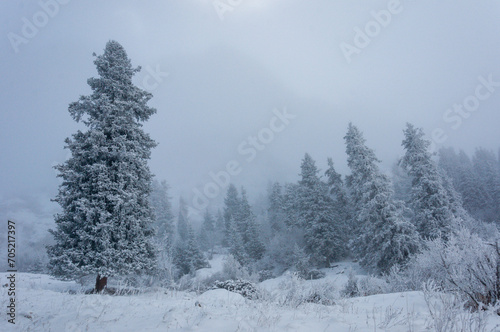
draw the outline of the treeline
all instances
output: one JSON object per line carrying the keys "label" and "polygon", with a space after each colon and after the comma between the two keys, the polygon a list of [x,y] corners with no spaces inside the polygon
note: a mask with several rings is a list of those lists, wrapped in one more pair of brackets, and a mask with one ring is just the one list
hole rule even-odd
{"label": "treeline", "polygon": [[393,266],[404,267],[409,259],[425,247],[425,241],[439,239],[447,241],[452,233],[463,227],[477,231],[482,222],[498,222],[500,194],[500,164],[494,153],[479,148],[471,159],[461,151],[458,155],[451,147],[439,151],[439,163],[435,162],[422,130],[408,124],[404,131],[403,146],[406,152],[394,168],[392,179],[379,169],[379,161],[356,126],[350,124],[344,138],[350,175],[343,176],[336,171],[332,157],[327,159],[328,167],[325,172],[320,172],[311,156],[306,153],[300,166],[300,180],[296,183],[273,183],[268,187],[266,209],[251,209],[244,187],[240,189],[231,184],[228,188],[222,209],[213,214],[207,210],[196,236],[187,218],[186,207],[182,198],[176,228],[165,184],[154,183],[152,204],[157,218],[156,226],[161,239],[158,243],[163,252],[162,256],[174,264],[169,271],[174,279],[208,265],[199,252],[213,253],[214,249],[227,251],[243,266],[266,277],[280,274],[287,269],[294,268],[305,277],[310,276],[312,269],[326,267],[339,260],[347,258],[357,259],[363,267],[375,273],[387,273]]}

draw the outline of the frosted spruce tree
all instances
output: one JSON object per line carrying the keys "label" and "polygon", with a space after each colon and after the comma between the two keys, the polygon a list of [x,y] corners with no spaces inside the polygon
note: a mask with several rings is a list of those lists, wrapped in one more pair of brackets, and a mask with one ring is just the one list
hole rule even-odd
{"label": "frosted spruce tree", "polygon": [[166,181],[160,181],[154,180],[152,184],[152,191],[150,197],[151,204],[155,218],[154,226],[156,234],[156,238],[161,250],[166,249],[172,245],[174,233],[174,216],[172,212],[172,208],[169,195],[168,194],[169,187]]}
{"label": "frosted spruce tree", "polygon": [[216,243],[217,236],[216,231],[216,222],[214,218],[210,213],[208,209],[206,209],[200,231],[198,235],[198,238],[200,249],[205,251],[209,251],[212,256],[214,247]]}
{"label": "frosted spruce tree", "polygon": [[333,262],[341,257],[345,252],[345,241],[343,237],[343,227],[336,210],[334,208],[334,202],[331,198],[328,192],[328,186],[320,180],[317,168],[313,159],[306,153],[301,165],[301,178],[299,182],[297,197],[297,206],[299,219],[305,232],[304,237],[306,245],[306,252],[310,254],[312,263],[318,266],[327,267]]}
{"label": "frosted spruce tree", "polygon": [[240,264],[245,265],[252,261],[256,261],[260,259],[265,251],[265,247],[260,238],[260,227],[256,222],[254,213],[252,212],[247,198],[245,189],[241,187],[241,198],[235,186],[232,183],[228,188],[224,203],[224,216],[225,232],[223,245],[229,248],[232,255],[237,259]]}
{"label": "frosted spruce tree", "polygon": [[410,205],[414,212],[413,223],[417,228],[422,238],[427,239],[435,239],[439,237],[447,238],[457,220],[455,214],[452,200],[444,185],[443,179],[428,149],[430,142],[424,139],[424,134],[422,129],[418,129],[409,123],[404,131],[405,137],[402,144],[406,151],[400,162],[401,166],[408,172],[412,179],[412,189],[410,201]]}
{"label": "frosted spruce tree", "polygon": [[188,214],[187,205],[184,199],[181,197],[179,200],[179,211],[177,223],[177,232],[179,237],[181,241],[185,242],[188,238]]}
{"label": "frosted spruce tree", "polygon": [[173,279],[173,247],[175,230],[174,217],[170,200],[168,193],[169,187],[166,181],[160,181],[154,180],[152,184],[152,191],[150,195],[150,201],[154,213],[155,219],[153,226],[155,233],[154,242],[157,252],[157,278],[163,282],[171,282]]}
{"label": "frosted spruce tree", "polygon": [[285,223],[284,200],[283,190],[280,183],[276,182],[269,187],[268,193],[268,220],[270,227],[272,236],[285,230]]}
{"label": "frosted spruce tree", "polygon": [[394,201],[392,187],[388,177],[381,173],[377,165],[378,161],[373,151],[365,145],[365,140],[358,128],[349,123],[348,131],[345,137],[348,162],[351,172],[348,178],[348,185],[355,204],[354,216],[356,224],[356,235],[352,249],[364,267],[381,272],[387,272],[393,265],[405,263],[411,255],[418,251],[420,240],[414,226],[403,215],[404,208],[402,202]]}
{"label": "frosted spruce tree", "polygon": [[207,267],[208,263],[200,249],[200,247],[191,224],[190,224],[188,216],[187,206],[183,198],[181,196],[180,200],[179,213],[177,227],[177,237],[174,246],[173,262],[177,270],[177,277],[179,278],[186,274],[193,273],[200,268]]}
{"label": "frosted spruce tree", "polygon": [[236,222],[239,213],[240,201],[237,189],[233,184],[230,184],[227,191],[226,196],[224,199],[224,207],[223,211],[224,225],[224,234],[222,243],[224,247],[230,246],[230,240],[232,237],[231,230],[233,226],[232,223]]}
{"label": "frosted spruce tree", "polygon": [[493,152],[480,147],[475,152],[472,159],[474,173],[476,174],[477,184],[482,188],[484,188],[485,198],[485,207],[481,211],[481,215],[482,219],[488,222],[495,222],[500,225],[500,171],[499,162],[496,156]]}
{"label": "frosted spruce tree", "polygon": [[70,104],[69,112],[75,121],[85,124],[86,130],[77,132],[64,141],[72,156],[64,163],[55,167],[63,181],[56,199],[63,211],[55,216],[56,229],[51,231],[56,243],[48,248],[51,273],[58,277],[73,279],[84,275],[97,274],[96,291],[101,291],[106,285],[107,277],[116,275],[149,272],[156,267],[155,251],[151,239],[154,234],[152,226],[153,216],[149,200],[152,176],[147,164],[151,150],[156,144],[142,128],[142,123],[157,111],[146,105],[153,95],[133,85],[132,78],[141,68],[133,68],[123,47],[115,41],[108,41],[102,55],[97,56],[94,61],[99,77],[87,80],[93,92]]}
{"label": "frosted spruce tree", "polygon": [[442,148],[439,152],[439,166],[452,181],[453,187],[457,190],[461,197],[462,204],[465,210],[474,217],[484,221],[484,216],[481,212],[485,211],[488,205],[488,196],[484,188],[478,179],[476,174],[473,169],[473,165],[469,157],[461,149],[457,155],[453,148]]}
{"label": "frosted spruce tree", "polygon": [[241,236],[243,240],[244,247],[247,255],[250,259],[255,261],[261,259],[265,251],[265,247],[260,238],[260,234],[261,234],[259,225],[257,225],[256,221],[256,217],[252,211],[246,195],[246,191],[242,186],[241,191],[241,195],[239,215],[239,221]]}
{"label": "frosted spruce tree", "polygon": [[345,185],[341,175],[336,172],[332,158],[327,158],[328,168],[325,172],[327,179],[328,192],[332,201],[332,205],[337,217],[338,223],[339,235],[342,239],[344,246],[342,256],[346,256],[348,252],[348,239],[350,234],[352,234],[352,217],[353,213],[351,205],[349,201]]}
{"label": "frosted spruce tree", "polygon": [[484,213],[487,209],[488,195],[481,181],[478,181],[477,173],[474,171],[472,161],[464,151],[460,150],[458,154],[458,171],[454,180],[454,185],[461,195],[464,207],[472,216],[481,220],[485,220]]}

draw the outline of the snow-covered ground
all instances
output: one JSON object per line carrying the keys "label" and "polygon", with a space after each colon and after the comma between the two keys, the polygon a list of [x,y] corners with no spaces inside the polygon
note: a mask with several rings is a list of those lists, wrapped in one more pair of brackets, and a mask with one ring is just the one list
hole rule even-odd
{"label": "snow-covered ground", "polygon": [[[80,286],[73,282],[58,281],[46,275],[19,273],[16,282],[17,294],[16,325],[8,324],[5,312],[8,298],[6,286],[1,288],[2,318],[0,322],[0,331],[200,331],[363,331],[433,331],[431,318],[422,293],[416,292],[385,294],[354,298],[342,299],[336,294],[334,304],[324,305],[313,303],[300,303],[286,300],[310,289],[327,288],[329,292],[338,293],[347,280],[347,270],[351,268],[356,272],[357,265],[345,262],[332,269],[325,269],[326,277],[319,280],[309,281],[299,280],[290,274],[264,281],[258,285],[264,293],[263,298],[258,300],[248,300],[237,294],[222,289],[210,290],[202,294],[160,289],[136,295],[120,296],[82,294]],[[500,319],[492,314],[486,316],[488,325],[485,331],[500,331]],[[211,270],[202,272],[206,277],[222,266],[221,257],[216,257]],[[6,283],[7,273],[2,275],[2,286]],[[471,315],[455,318],[463,319]]]}

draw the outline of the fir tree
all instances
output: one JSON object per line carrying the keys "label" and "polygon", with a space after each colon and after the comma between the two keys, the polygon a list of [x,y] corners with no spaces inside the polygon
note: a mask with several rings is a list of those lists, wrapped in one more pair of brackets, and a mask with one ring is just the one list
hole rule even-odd
{"label": "fir tree", "polygon": [[[492,214],[489,209],[492,205],[485,187],[485,182],[482,181],[474,169],[471,159],[466,155],[464,151],[459,151],[458,156],[455,152],[453,148],[444,148],[439,151],[439,167],[444,170],[445,175],[451,179],[452,185],[459,194],[461,203],[464,209],[475,218],[485,221],[492,221],[487,216]],[[455,192],[451,190],[451,196]]]}
{"label": "fir tree", "polygon": [[280,183],[277,182],[272,184],[271,188],[269,190],[268,200],[269,204],[268,211],[268,221],[273,235],[280,232],[284,231],[285,227],[284,197],[282,187]]}
{"label": "fir tree", "polygon": [[217,212],[217,214],[215,222],[215,244],[218,245],[222,245],[225,234],[225,223],[224,219],[223,214],[220,209]]}
{"label": "fir tree", "polygon": [[493,152],[485,149],[480,148],[476,150],[472,159],[473,167],[478,185],[482,187],[485,198],[485,207],[481,210],[482,219],[488,222],[496,222],[500,223],[500,173],[497,158]]}
{"label": "fir tree", "polygon": [[188,252],[188,248],[187,243],[181,242],[176,242],[173,252],[174,252],[173,262],[176,268],[176,278],[178,279],[183,276],[190,273],[193,269],[192,263]]}
{"label": "fir tree", "polygon": [[300,186],[296,183],[287,183],[284,187],[283,208],[285,216],[285,224],[289,230],[290,229],[303,230],[301,219],[299,214],[300,210],[299,206],[300,204],[299,192]]}
{"label": "fir tree", "polygon": [[318,174],[319,172],[313,159],[306,153],[301,165],[301,178],[299,182],[296,207],[298,210],[298,217],[305,232],[304,236],[307,251],[310,255],[313,263],[320,266],[329,266],[329,264],[343,255],[345,251],[345,243],[342,236],[343,232],[341,223],[339,217],[334,209],[333,202],[329,194],[327,185],[321,181]]}
{"label": "fir tree", "polygon": [[424,139],[424,134],[422,130],[415,128],[412,124],[408,124],[404,131],[405,137],[402,144],[406,151],[400,162],[401,166],[405,169],[412,178],[412,192],[410,204],[414,212],[413,222],[416,226],[422,238],[434,239],[440,237],[447,238],[454,225],[457,221],[453,212],[453,206],[452,199],[448,193],[444,186],[443,180],[436,165],[432,159],[431,154],[428,150],[430,142]]}
{"label": "fir tree", "polygon": [[246,237],[245,250],[249,258],[255,261],[261,259],[265,251],[265,247],[260,238],[259,226],[251,219],[247,226],[245,237]]}
{"label": "fir tree", "polygon": [[265,248],[260,238],[259,228],[255,220],[255,216],[252,211],[247,199],[245,189],[241,188],[241,199],[235,186],[230,184],[225,200],[224,214],[225,232],[225,245],[230,248],[230,251],[239,262],[244,265],[252,260],[254,261],[260,259],[265,250]]}
{"label": "fir tree", "polygon": [[72,156],[63,164],[55,167],[63,180],[55,200],[63,210],[55,216],[56,230],[51,230],[56,243],[48,248],[51,270],[54,275],[66,278],[74,278],[82,275],[97,274],[96,290],[100,291],[105,286],[107,277],[119,274],[139,273],[153,270],[156,263],[154,247],[151,240],[154,233],[151,226],[153,217],[149,201],[152,177],[147,164],[152,149],[156,144],[142,129],[142,123],[157,111],[146,104],[153,95],[133,85],[132,78],[141,68],[133,68],[124,48],[114,40],[106,44],[104,54],[97,56],[94,62],[100,77],[87,80],[93,94],[81,97],[78,101],[70,104],[69,112],[75,121],[82,122],[89,128],[85,131],[80,131],[64,141]]}
{"label": "fir tree", "polygon": [[457,159],[458,163],[458,169],[453,180],[453,184],[461,194],[464,208],[476,218],[483,220],[485,220],[483,213],[487,208],[488,196],[482,182],[479,180],[477,175],[474,170],[472,161],[463,150],[459,151]]}
{"label": "fir tree", "polygon": [[294,244],[293,251],[293,259],[295,263],[295,268],[299,275],[300,276],[305,278],[308,275],[311,268],[310,257],[304,250],[304,249],[300,247],[296,244]]}
{"label": "fir tree", "polygon": [[224,230],[223,245],[229,246],[230,242],[229,240],[231,236],[231,226],[232,228],[231,222],[235,222],[238,217],[240,202],[238,195],[238,192],[236,188],[233,184],[230,184],[227,191],[226,196],[224,200],[224,213],[223,211],[224,223],[225,229]]}
{"label": "fir tree", "polygon": [[255,220],[255,216],[251,209],[250,205],[247,198],[245,189],[242,186],[241,192],[241,196],[237,226],[239,223],[240,227],[238,229],[243,240],[243,244],[248,257],[253,260],[257,260],[261,258],[265,250],[264,244],[261,242],[259,228]]}
{"label": "fir tree", "polygon": [[419,249],[419,238],[414,226],[403,216],[403,206],[401,202],[394,201],[393,197],[392,186],[387,176],[381,173],[377,165],[378,161],[373,151],[365,145],[365,140],[359,130],[350,123],[345,137],[348,160],[348,165],[351,170],[351,174],[348,178],[350,191],[355,201],[355,218],[357,222],[356,236],[354,243],[353,250],[364,267],[369,268],[383,272],[387,272],[393,265],[405,263],[411,255]]}
{"label": "fir tree", "polygon": [[352,219],[353,211],[349,202],[347,191],[341,176],[340,174],[336,172],[332,159],[328,158],[327,162],[328,164],[328,168],[325,172],[327,179],[328,192],[332,201],[332,207],[335,212],[338,223],[337,229],[339,233],[339,238],[344,244],[341,254],[343,256],[347,255],[347,244],[349,239],[349,235],[352,233],[353,229],[352,225],[353,221]]}
{"label": "fir tree", "polygon": [[188,239],[188,219],[187,221],[188,215],[187,206],[183,198],[181,197],[179,201],[179,211],[177,223],[177,229],[178,235],[181,241],[186,242]]}
{"label": "fir tree", "polygon": [[228,232],[229,236],[227,240],[230,254],[242,265],[246,265],[248,261],[248,256],[245,249],[242,236],[238,228],[236,221],[230,216],[229,223],[229,230]]}
{"label": "fir tree", "polygon": [[398,162],[394,162],[392,169],[392,179],[394,191],[394,198],[401,201],[405,202],[409,202],[411,197],[412,180],[405,170],[400,166]]}
{"label": "fir tree", "polygon": [[154,212],[155,220],[153,227],[156,234],[154,241],[157,248],[158,256],[157,277],[163,282],[170,283],[173,279],[173,273],[172,269],[173,265],[173,247],[175,230],[174,217],[168,192],[169,187],[165,181],[159,182],[154,179],[152,186],[152,191],[150,196],[150,200],[153,211]]}
{"label": "fir tree", "polygon": [[[365,145],[365,140],[358,128],[350,123],[348,127],[348,131],[345,137],[347,158],[348,165],[351,170],[351,174],[346,177],[346,183],[349,189],[350,195],[355,211],[359,211],[363,203],[364,189],[363,187],[365,183],[372,180],[375,175],[379,173],[379,170],[377,165],[380,161],[376,157],[373,151]],[[356,229],[358,225],[354,225]]]}
{"label": "fir tree", "polygon": [[188,231],[187,254],[187,258],[190,262],[190,274],[197,270],[202,268],[209,267],[208,261],[206,259],[200,249],[195,237],[194,229],[189,224]]}
{"label": "fir tree", "polygon": [[178,236],[175,243],[174,256],[174,263],[178,271],[178,277],[188,274],[193,273],[198,269],[208,266],[208,263],[201,251],[195,236],[194,230],[189,222],[187,214],[187,208],[183,199],[181,197],[180,204],[180,208],[178,230]]}
{"label": "fir tree", "polygon": [[199,236],[199,245],[202,250],[212,250],[216,242],[216,228],[215,221],[213,217],[207,209],[205,212],[202,223]]}
{"label": "fir tree", "polygon": [[168,193],[169,187],[165,180],[160,182],[154,180],[152,184],[152,191],[150,197],[151,205],[154,213],[155,219],[154,227],[156,232],[157,243],[163,248],[167,248],[173,243],[174,227],[174,217],[170,200]]}

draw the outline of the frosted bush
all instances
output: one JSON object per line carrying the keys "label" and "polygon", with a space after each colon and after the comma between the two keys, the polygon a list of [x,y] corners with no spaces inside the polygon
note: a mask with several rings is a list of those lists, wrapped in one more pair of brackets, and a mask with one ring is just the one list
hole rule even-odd
{"label": "frosted bush", "polygon": [[305,303],[314,303],[326,305],[331,305],[335,303],[337,292],[333,283],[325,282],[313,282],[307,281],[299,277],[297,273],[289,274],[286,275],[286,279],[280,283],[279,288],[280,291],[275,300],[280,304],[293,307],[297,307]]}
{"label": "frosted bush", "polygon": [[500,299],[500,237],[498,233],[494,235],[495,240],[486,241],[466,229],[462,229],[451,235],[447,243],[440,238],[427,243],[427,249],[414,257],[404,271],[393,270],[387,277],[393,291],[416,290],[421,290],[423,284],[431,279],[436,287],[442,291],[455,292],[460,295],[462,299],[466,301],[468,306],[474,309],[478,309],[498,303]]}
{"label": "frosted bush", "polygon": [[248,281],[242,280],[228,280],[226,281],[216,281],[214,284],[215,288],[225,289],[232,292],[240,294],[244,297],[250,299],[258,299],[260,296],[258,291],[255,285]]}
{"label": "frosted bush", "polygon": [[358,291],[360,296],[368,296],[387,293],[389,288],[386,281],[372,276],[362,277],[358,282]]}
{"label": "frosted bush", "polygon": [[[190,289],[200,293],[213,288],[216,282],[222,282],[236,280],[247,280],[251,282],[256,282],[259,278],[259,274],[250,274],[247,268],[241,265],[232,255],[228,255],[225,259],[222,271],[220,271],[200,280],[197,279],[193,281],[191,276],[185,276],[184,284]],[[190,283],[186,282],[190,279]]]}
{"label": "frosted bush", "polygon": [[488,313],[484,311],[471,312],[470,310],[464,309],[465,303],[458,294],[448,293],[441,292],[437,286],[431,281],[423,284],[423,292],[425,301],[430,315],[430,319],[427,323],[430,328],[437,332],[482,332],[486,331],[487,318]]}
{"label": "frosted bush", "polygon": [[359,278],[355,276],[353,271],[351,269],[348,274],[348,280],[346,284],[339,294],[343,297],[350,297],[367,296],[379,294],[388,293],[389,287],[386,281],[381,279],[370,276],[364,276]]}
{"label": "frosted bush", "polygon": [[355,297],[359,296],[358,281],[358,280],[354,273],[352,269],[350,269],[348,273],[348,280],[345,286],[341,291],[341,296],[350,298],[351,297]]}

